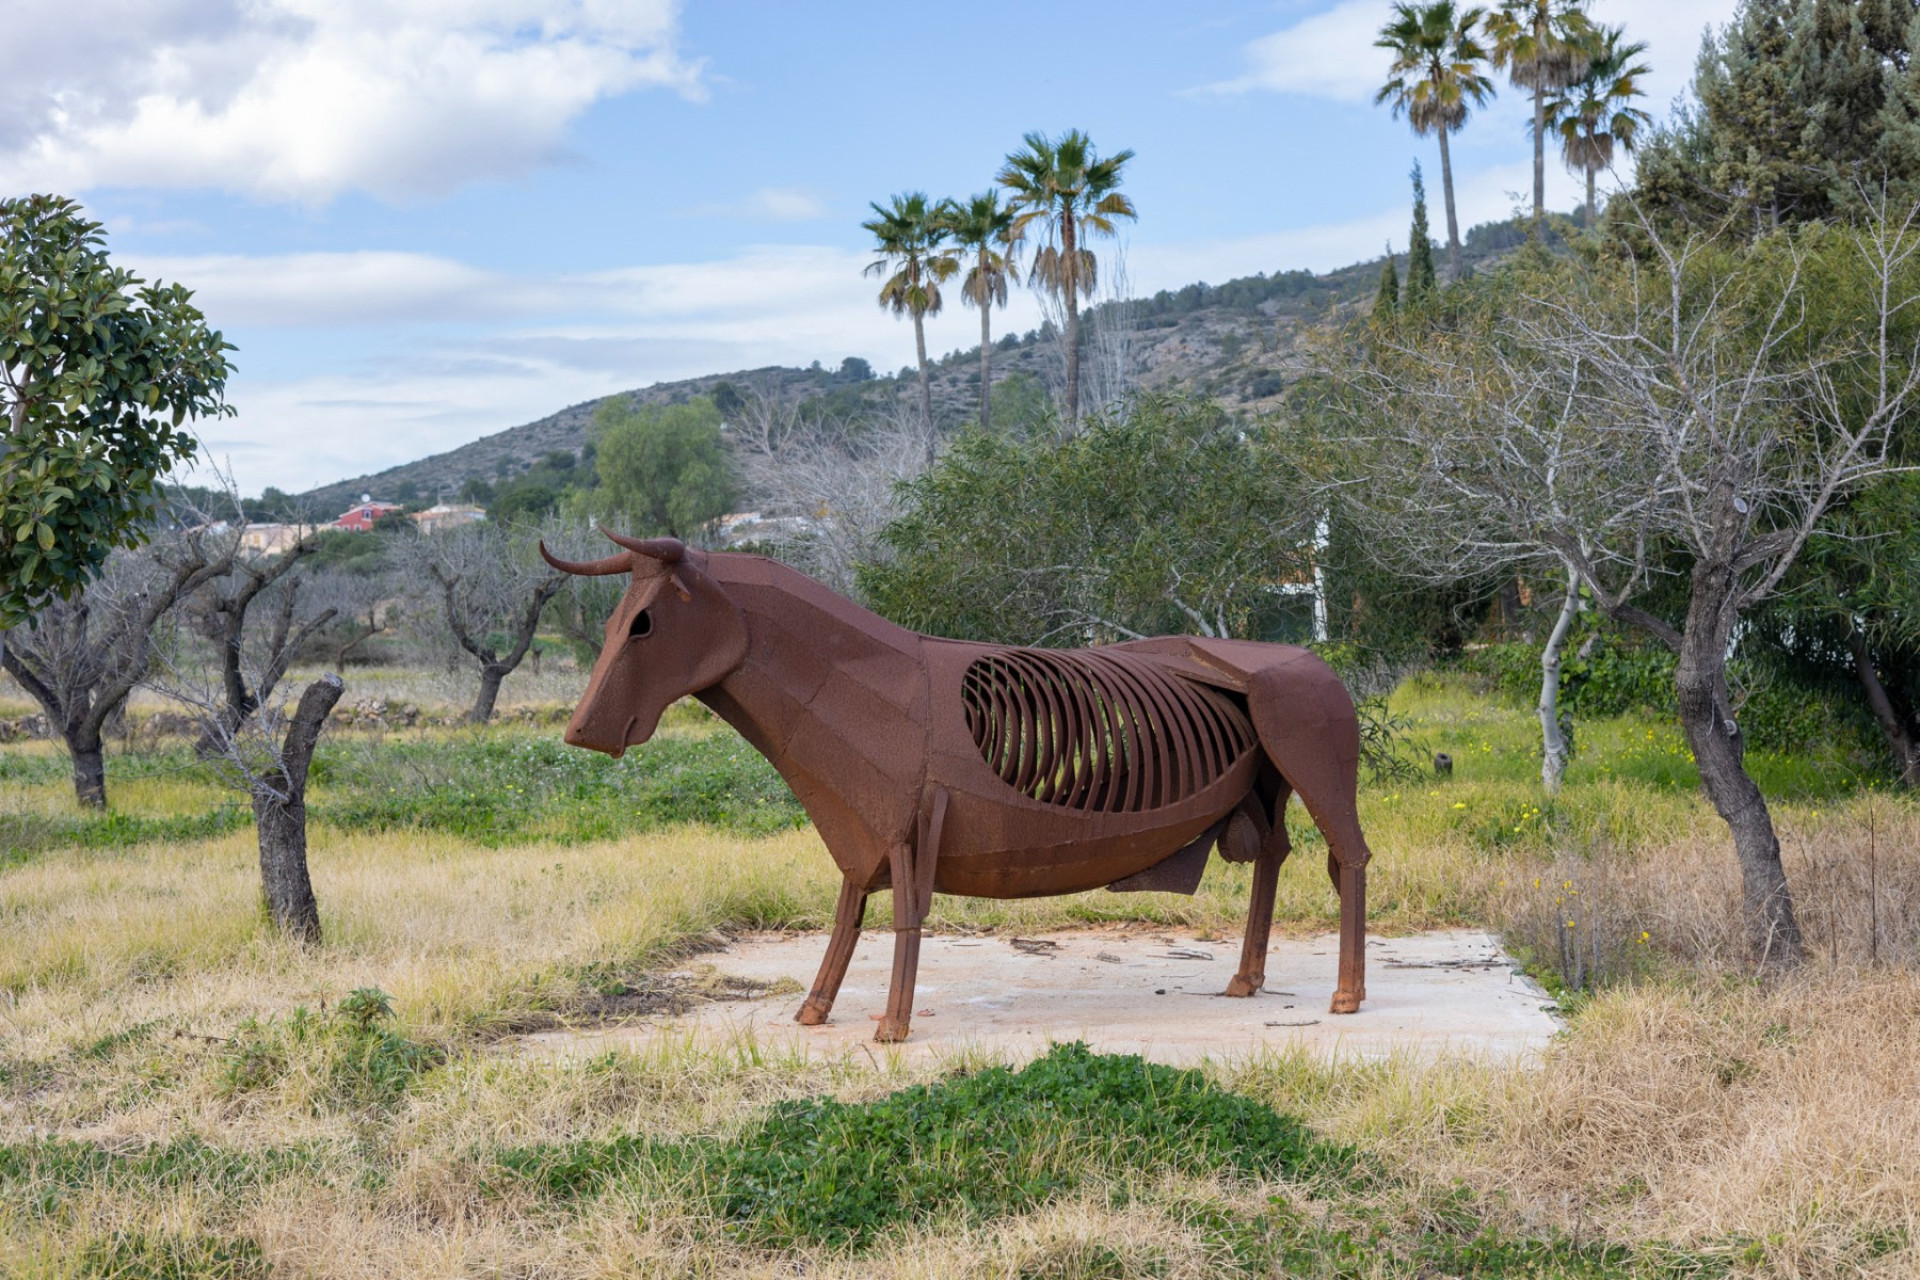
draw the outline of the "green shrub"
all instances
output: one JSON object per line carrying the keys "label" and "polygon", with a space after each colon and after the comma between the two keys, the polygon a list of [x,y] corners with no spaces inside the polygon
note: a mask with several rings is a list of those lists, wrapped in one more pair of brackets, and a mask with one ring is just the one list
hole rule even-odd
{"label": "green shrub", "polygon": [[315,1111],[381,1110],[396,1103],[418,1077],[443,1063],[446,1055],[437,1047],[420,1044],[380,1025],[391,1017],[390,997],[375,988],[361,988],[344,998],[333,1016],[317,1015],[299,1006],[286,1019],[246,1020],[238,1029],[219,1061],[218,1086],[229,1096],[277,1087],[296,1075],[305,1076]]}

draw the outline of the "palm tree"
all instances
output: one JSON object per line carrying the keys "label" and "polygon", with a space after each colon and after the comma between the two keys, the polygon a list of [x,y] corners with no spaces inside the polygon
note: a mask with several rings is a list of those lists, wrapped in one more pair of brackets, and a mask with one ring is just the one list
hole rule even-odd
{"label": "palm tree", "polygon": [[996,180],[1012,193],[1013,222],[1009,237],[1019,242],[1037,222],[1043,239],[1031,263],[1027,280],[1064,301],[1067,314],[1066,424],[1070,429],[1078,417],[1080,346],[1079,298],[1093,294],[1097,281],[1097,261],[1085,241],[1093,235],[1115,236],[1114,219],[1138,217],[1130,200],[1118,191],[1122,169],[1135,153],[1128,149],[1104,159],[1098,158],[1089,136],[1073,129],[1054,142],[1037,132],[1024,135],[1024,150],[1010,154]]}
{"label": "palm tree", "polygon": [[924,332],[924,317],[940,313],[943,303],[939,285],[957,273],[958,263],[943,247],[950,233],[939,206],[931,205],[924,192],[892,196],[891,208],[872,203],[876,217],[861,226],[876,237],[878,257],[864,269],[867,275],[887,275],[878,297],[880,305],[897,315],[910,314],[914,324],[923,415],[931,437],[933,422],[929,369]]}
{"label": "palm tree", "polygon": [[1612,167],[1616,147],[1630,154],[1636,147],[1640,127],[1651,124],[1651,115],[1629,103],[1643,94],[1636,79],[1651,72],[1647,64],[1637,61],[1648,49],[1643,42],[1625,43],[1623,27],[1605,27],[1596,29],[1585,74],[1566,94],[1547,105],[1548,124],[1561,134],[1564,161],[1570,170],[1584,173],[1586,180],[1585,224],[1591,228],[1595,214],[1595,180],[1598,171]]}
{"label": "palm tree", "polygon": [[973,255],[962,286],[963,301],[981,311],[979,404],[979,419],[982,431],[990,429],[991,348],[990,313],[993,306],[1006,306],[1009,282],[1014,273],[1012,229],[1015,210],[1001,205],[997,190],[971,197],[965,204],[949,203],[945,216],[951,234],[962,255]]}
{"label": "palm tree", "polygon": [[1463,276],[1463,265],[1447,136],[1464,125],[1472,107],[1482,106],[1493,93],[1492,81],[1479,70],[1490,55],[1474,38],[1485,11],[1477,7],[1458,12],[1452,0],[1435,0],[1431,4],[1396,3],[1393,17],[1381,30],[1375,45],[1393,53],[1389,80],[1377,93],[1375,103],[1390,102],[1395,119],[1405,113],[1416,135],[1438,134],[1451,273],[1455,280]]}
{"label": "palm tree", "polygon": [[1583,8],[1584,0],[1502,0],[1500,8],[1487,20],[1495,64],[1507,70],[1513,85],[1529,90],[1533,97],[1533,221],[1536,235],[1544,224],[1544,207],[1546,107],[1548,96],[1577,84],[1586,73],[1593,27]]}

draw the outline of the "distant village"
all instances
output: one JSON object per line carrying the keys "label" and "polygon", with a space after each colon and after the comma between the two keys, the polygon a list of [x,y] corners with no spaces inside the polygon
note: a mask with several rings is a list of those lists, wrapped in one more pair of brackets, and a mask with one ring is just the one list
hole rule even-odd
{"label": "distant village", "polygon": [[408,514],[401,504],[374,500],[370,494],[363,494],[358,502],[325,526],[304,522],[273,522],[251,523],[241,532],[240,543],[244,549],[267,556],[289,550],[304,537],[323,527],[354,533],[371,533],[384,519],[410,519],[420,534],[432,535],[486,520],[486,511],[477,505],[441,502],[429,508]]}

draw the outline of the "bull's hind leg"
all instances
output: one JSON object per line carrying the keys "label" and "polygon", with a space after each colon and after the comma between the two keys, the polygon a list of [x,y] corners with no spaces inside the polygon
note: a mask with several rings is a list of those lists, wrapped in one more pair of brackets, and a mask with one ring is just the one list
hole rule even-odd
{"label": "bull's hind leg", "polygon": [[811,992],[796,1015],[795,1020],[802,1025],[815,1026],[826,1022],[846,973],[860,934],[868,893],[849,878],[843,881],[836,906],[834,922],[828,947]]}
{"label": "bull's hind leg", "polygon": [[1340,961],[1331,1013],[1355,1013],[1365,997],[1365,867],[1371,856],[1356,815],[1360,731],[1350,696],[1333,672],[1317,659],[1305,659],[1257,672],[1249,684],[1249,708],[1264,749],[1302,801],[1329,845],[1329,867],[1341,900]]}
{"label": "bull's hind leg", "polygon": [[1247,926],[1239,968],[1224,994],[1235,997],[1249,997],[1257,993],[1265,983],[1265,967],[1279,870],[1291,851],[1285,827],[1285,810],[1290,791],[1283,782],[1278,784],[1277,795],[1269,801],[1263,794],[1260,801],[1271,815],[1253,869]]}

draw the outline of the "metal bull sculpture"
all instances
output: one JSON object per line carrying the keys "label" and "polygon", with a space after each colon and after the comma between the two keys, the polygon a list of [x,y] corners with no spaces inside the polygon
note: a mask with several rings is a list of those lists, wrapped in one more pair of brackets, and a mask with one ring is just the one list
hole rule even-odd
{"label": "metal bull sculpture", "polygon": [[1334,672],[1305,649],[1250,642],[1170,636],[1082,650],[1027,649],[930,638],[894,625],[780,563],[758,556],[691,550],[675,539],[640,540],[609,534],[622,553],[582,564],[543,555],[558,570],[581,575],[632,574],[631,586],[606,624],[606,642],[564,740],[616,756],[651,737],[667,705],[695,695],[772,762],[804,806],[844,876],[827,953],[797,1021],[825,1022],[853,954],[869,894],[891,888],[895,942],[889,1001],[875,1038],[895,1042],[908,1035],[922,926],[934,892],[1000,898],[1064,894],[1096,889],[1195,891],[1210,852],[1255,865],[1248,924],[1238,971],[1225,994],[1250,997],[1262,986],[1278,870],[1290,851],[1283,809],[1296,792],[1329,844],[1328,871],[1341,897],[1341,946],[1333,1013],[1354,1013],[1364,998],[1365,842],[1355,810],[1359,737],[1352,701]]}

